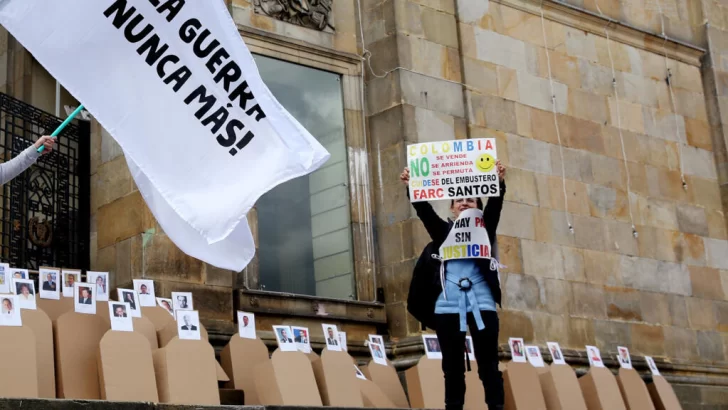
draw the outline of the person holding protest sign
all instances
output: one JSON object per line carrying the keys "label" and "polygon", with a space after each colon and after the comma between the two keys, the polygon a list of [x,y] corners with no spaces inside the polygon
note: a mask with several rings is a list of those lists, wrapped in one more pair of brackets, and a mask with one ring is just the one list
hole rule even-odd
{"label": "person holding protest sign", "polygon": [[[55,138],[48,136],[41,136],[36,143],[26,149],[14,158],[9,161],[0,164],[0,185],[7,183],[30,167],[40,156],[50,153],[55,142]],[[43,152],[39,154],[38,150],[42,145],[44,148]]]}
{"label": "person holding protest sign", "polygon": [[[498,160],[496,164],[500,188],[499,196],[490,197],[484,209],[481,198],[460,198],[451,200],[450,207],[453,220],[443,221],[428,202],[414,202],[413,206],[432,240],[425,248],[415,267],[408,297],[408,311],[424,325],[436,331],[442,353],[442,365],[445,381],[445,410],[462,410],[464,405],[466,362],[469,369],[469,362],[464,360],[466,329],[470,328],[479,375],[486,392],[486,403],[491,410],[502,410],[504,405],[504,391],[502,374],[498,368],[498,345],[499,321],[496,311],[496,304],[501,304],[501,294],[496,247],[496,232],[499,221],[506,189],[504,180],[506,169]],[[409,168],[405,168],[400,176],[401,181],[408,185],[410,178]]]}

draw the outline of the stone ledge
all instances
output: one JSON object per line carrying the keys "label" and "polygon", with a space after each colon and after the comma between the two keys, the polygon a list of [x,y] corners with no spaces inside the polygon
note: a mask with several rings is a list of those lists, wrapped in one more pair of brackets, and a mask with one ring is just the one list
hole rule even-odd
{"label": "stone ledge", "polygon": [[[92,400],[37,399],[0,399],[0,410],[14,410],[22,408],[26,410],[62,410],[83,408],[85,410],[186,410],[214,410],[234,409],[257,410],[301,410],[309,408],[319,408],[323,409],[323,407],[304,407],[282,406],[211,406],[189,405],[158,404],[145,402],[115,402]],[[342,408],[330,407],[326,407],[327,410],[345,410]]]}

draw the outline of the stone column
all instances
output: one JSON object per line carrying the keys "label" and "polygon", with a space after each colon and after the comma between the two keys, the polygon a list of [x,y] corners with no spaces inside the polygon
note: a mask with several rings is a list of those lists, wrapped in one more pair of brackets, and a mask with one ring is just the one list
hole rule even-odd
{"label": "stone column", "polygon": [[422,2],[404,0],[396,1],[362,2],[365,43],[370,53],[374,73],[368,72],[368,102],[370,133],[372,141],[378,258],[379,282],[384,291],[390,334],[396,338],[419,333],[420,324],[406,312],[406,301],[410,280],[416,260],[429,239],[421,223],[417,218],[398,177],[406,162],[406,146],[413,143],[467,138],[467,125],[463,94],[461,64],[454,1]]}

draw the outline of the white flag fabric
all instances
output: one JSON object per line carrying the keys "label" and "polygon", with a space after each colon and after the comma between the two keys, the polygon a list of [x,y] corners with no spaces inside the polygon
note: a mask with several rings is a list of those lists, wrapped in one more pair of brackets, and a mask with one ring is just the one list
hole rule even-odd
{"label": "white flag fabric", "polygon": [[78,99],[122,147],[139,188],[162,228],[184,252],[221,268],[241,270],[253,256],[252,239],[244,217],[259,197],[278,184],[314,171],[329,159],[329,154],[277,101],[262,81],[251,54],[243,42],[222,0],[0,0],[0,23],[31,52],[36,59]]}

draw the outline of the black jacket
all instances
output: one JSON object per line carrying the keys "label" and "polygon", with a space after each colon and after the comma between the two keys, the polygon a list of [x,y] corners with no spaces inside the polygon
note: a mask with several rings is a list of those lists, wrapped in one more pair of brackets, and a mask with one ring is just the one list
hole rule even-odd
{"label": "black jacket", "polygon": [[[424,249],[415,266],[410,286],[407,304],[408,312],[423,324],[423,328],[435,329],[434,318],[435,304],[442,290],[442,286],[440,282],[440,261],[431,256],[439,253],[440,247],[447,237],[453,225],[452,220],[445,221],[440,218],[428,202],[414,202],[413,206],[432,240]],[[496,247],[496,233],[501,213],[506,188],[505,183],[500,182],[500,196],[489,198],[483,214],[486,230],[494,251]],[[489,260],[485,259],[477,259],[478,266],[491,290],[494,301],[499,305],[501,304],[501,290],[497,271],[491,270]],[[493,256],[497,258],[495,251]]]}

